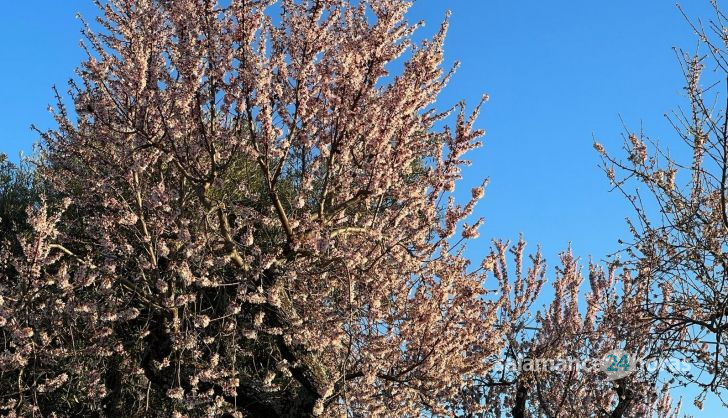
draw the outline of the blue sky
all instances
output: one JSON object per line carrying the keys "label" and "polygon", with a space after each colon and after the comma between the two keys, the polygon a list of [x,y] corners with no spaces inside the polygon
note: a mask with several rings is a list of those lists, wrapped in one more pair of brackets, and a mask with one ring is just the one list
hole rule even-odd
{"label": "blue sky", "polygon": [[[601,259],[620,248],[616,240],[627,235],[624,218],[630,213],[621,196],[611,193],[603,173],[597,168],[599,159],[592,147],[593,135],[612,151],[622,146],[620,114],[631,130],[642,128],[651,136],[668,144],[676,138],[663,115],[684,104],[682,75],[672,46],[695,50],[695,37],[672,1],[611,0],[607,1],[419,0],[410,14],[413,20],[424,19],[428,24],[423,33],[433,33],[447,9],[452,10],[451,27],[446,45],[447,62],[458,60],[463,64],[438,103],[445,109],[463,98],[473,105],[485,91],[490,97],[478,124],[487,130],[484,147],[470,155],[474,165],[467,170],[460,190],[466,192],[485,177],[492,179],[478,213],[486,218],[479,242],[468,251],[475,258],[485,255],[490,237],[515,239],[521,231],[533,249],[539,242],[552,265],[570,242],[576,255]],[[4,84],[0,92],[0,150],[16,159],[21,149],[28,153],[38,136],[29,130],[31,122],[45,129],[54,126],[46,108],[52,101],[52,84],[65,90],[65,83],[83,56],[79,48],[80,22],[74,17],[76,12],[93,17],[95,8],[90,0],[32,2],[6,2],[0,15],[0,78]],[[712,12],[708,0],[685,0],[685,9],[690,16],[709,18]],[[717,405],[709,402],[707,412],[719,413]]]}

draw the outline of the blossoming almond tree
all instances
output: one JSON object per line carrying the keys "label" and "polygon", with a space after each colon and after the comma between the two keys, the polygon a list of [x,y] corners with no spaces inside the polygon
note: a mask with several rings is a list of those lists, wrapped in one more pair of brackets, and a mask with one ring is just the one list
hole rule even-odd
{"label": "blossoming almond tree", "polygon": [[[102,34],[85,27],[87,57],[69,88],[74,110],[67,109],[59,93],[55,114],[59,129],[44,133],[43,175],[53,198],[30,210],[35,233],[19,236],[22,257],[2,256],[11,273],[0,279],[0,327],[3,337],[0,407],[12,415],[181,416],[407,416],[454,413],[450,404],[470,376],[486,374],[504,339],[495,323],[499,301],[486,295],[485,272],[471,270],[459,244],[477,235],[478,222],[463,224],[483,194],[483,187],[473,188],[471,200],[459,205],[451,197],[467,152],[477,146],[482,132],[473,127],[479,109],[467,115],[462,105],[441,114],[431,107],[452,73],[441,69],[447,20],[433,38],[416,44],[411,40],[416,27],[404,19],[410,3],[402,1],[280,0],[110,0],[100,4]],[[433,127],[454,111],[454,125],[438,130]],[[404,64],[397,74],[388,73],[393,63]]]}

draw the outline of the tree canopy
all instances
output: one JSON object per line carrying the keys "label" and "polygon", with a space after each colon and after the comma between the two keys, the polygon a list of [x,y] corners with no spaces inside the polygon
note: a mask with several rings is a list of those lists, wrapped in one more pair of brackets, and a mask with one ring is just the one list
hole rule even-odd
{"label": "tree canopy", "polygon": [[[463,201],[454,198],[469,151],[479,147],[483,131],[475,127],[482,102],[441,110],[436,100],[456,69],[443,67],[443,47],[449,22],[447,16],[431,39],[415,41],[416,25],[406,19],[409,1],[274,0],[100,0],[99,33],[84,22],[84,59],[65,96],[56,90],[55,129],[44,132],[36,167],[16,166],[0,156],[0,324],[0,410],[7,416],[189,417],[426,416],[487,417],[678,417],[680,409],[660,371],[641,369],[610,379],[604,368],[505,369],[502,364],[542,359],[603,359],[618,348],[655,360],[679,353],[709,372],[709,382],[678,371],[675,375],[717,393],[726,387],[724,366],[727,142],[725,112],[718,118],[707,108],[698,82],[702,59],[686,59],[691,113],[680,133],[694,152],[690,166],[648,156],[643,138],[629,134],[626,163],[596,145],[608,176],[636,207],[635,242],[619,262],[582,264],[568,248],[551,271],[539,250],[529,255],[523,238],[513,243],[497,240],[476,260],[465,256],[465,247],[477,237],[483,220],[471,216],[485,192],[485,180]],[[647,186],[661,205],[663,225],[657,227],[614,169]],[[722,71],[724,46],[703,38]],[[675,186],[678,168],[692,174],[687,189]],[[697,345],[707,332],[715,338],[714,349]],[[554,296],[539,310],[547,281]]]}

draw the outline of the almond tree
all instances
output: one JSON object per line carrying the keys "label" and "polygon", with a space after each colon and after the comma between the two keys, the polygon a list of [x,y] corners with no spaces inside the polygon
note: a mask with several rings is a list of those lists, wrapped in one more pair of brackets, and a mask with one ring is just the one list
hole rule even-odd
{"label": "almond tree", "polygon": [[[701,42],[698,54],[678,53],[686,82],[684,90],[689,105],[668,117],[680,140],[668,147],[655,141],[642,132],[627,132],[623,158],[607,153],[601,144],[595,142],[595,147],[602,156],[605,171],[613,186],[623,194],[634,209],[634,216],[628,221],[633,237],[627,244],[626,252],[642,293],[639,315],[653,327],[654,338],[667,345],[665,353],[692,364],[692,370],[676,373],[676,385],[696,384],[704,392],[694,401],[699,408],[708,391],[720,397],[728,385],[727,351],[728,311],[728,193],[728,108],[725,104],[728,72],[728,27],[723,13],[714,2],[715,16],[705,27],[700,21],[691,24]],[[704,73],[705,68],[716,71]]]}
{"label": "almond tree", "polygon": [[60,93],[54,110],[58,129],[44,133],[43,176],[54,198],[29,210],[34,232],[17,237],[24,256],[0,258],[12,271],[0,279],[0,329],[2,336],[0,407],[12,416],[128,416],[408,416],[451,413],[453,400],[470,377],[487,373],[502,344],[502,330],[495,326],[499,301],[485,290],[485,271],[473,269],[462,253],[463,243],[476,236],[481,221],[463,224],[483,194],[483,186],[472,189],[472,199],[460,205],[451,197],[467,152],[477,146],[482,132],[474,128],[479,106],[469,115],[462,104],[442,113],[431,107],[453,72],[441,68],[447,20],[431,39],[416,44],[411,37],[420,24],[411,25],[404,19],[410,3],[402,1],[280,0],[111,0],[101,3],[100,34],[84,26],[86,58],[68,89],[73,108],[67,108]]}

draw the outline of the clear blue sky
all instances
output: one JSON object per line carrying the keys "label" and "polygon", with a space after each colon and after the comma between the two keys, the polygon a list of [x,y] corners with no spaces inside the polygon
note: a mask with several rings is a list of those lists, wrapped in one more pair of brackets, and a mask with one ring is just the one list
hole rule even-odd
{"label": "clear blue sky", "polygon": [[[472,154],[473,166],[467,170],[463,193],[486,176],[492,179],[478,213],[487,219],[479,242],[469,250],[474,258],[486,252],[489,237],[516,238],[521,231],[532,246],[540,242],[551,265],[570,241],[577,255],[599,259],[618,249],[617,238],[626,235],[624,218],[630,212],[618,194],[608,192],[608,183],[597,166],[599,159],[592,147],[592,134],[609,149],[616,150],[621,144],[619,114],[633,130],[643,126],[649,135],[668,143],[675,138],[663,115],[684,103],[681,74],[672,46],[694,50],[696,39],[672,1],[612,0],[608,1],[420,0],[413,9],[410,18],[428,21],[425,33],[433,33],[448,8],[453,11],[446,49],[447,61],[461,60],[462,66],[440,100],[443,108],[463,99],[474,104],[484,91],[492,97],[481,116],[480,125],[487,130],[484,148]],[[53,126],[46,108],[52,101],[51,85],[56,84],[62,89],[83,55],[78,47],[80,23],[74,16],[78,12],[91,17],[96,12],[91,0],[70,1],[6,2],[0,15],[0,78],[4,84],[0,92],[0,150],[16,158],[20,149],[28,153],[37,136],[28,129],[32,122],[43,128]],[[708,0],[684,0],[689,15],[707,18],[711,12]],[[721,416],[716,403],[709,402],[704,416]]]}

